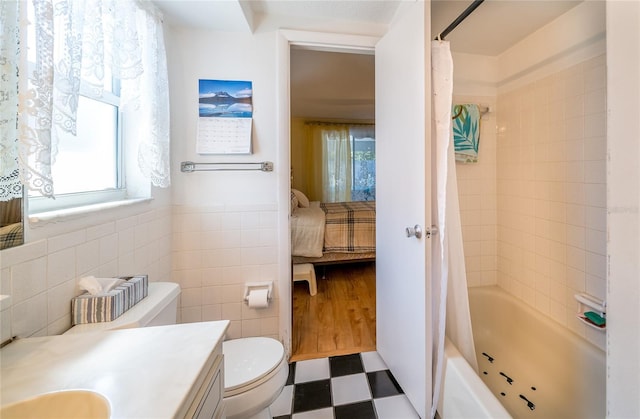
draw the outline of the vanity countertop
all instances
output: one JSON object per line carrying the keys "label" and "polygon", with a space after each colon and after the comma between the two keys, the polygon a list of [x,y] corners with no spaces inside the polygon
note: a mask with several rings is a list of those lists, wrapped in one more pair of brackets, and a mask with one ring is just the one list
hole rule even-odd
{"label": "vanity countertop", "polygon": [[1,371],[0,382],[0,404],[6,404],[43,393],[67,389],[86,389],[96,391],[110,400],[112,418],[172,418],[183,409],[194,384],[206,365],[211,362],[215,347],[222,341],[229,325],[228,321],[203,322],[108,331],[82,334],[53,336],[19,339],[0,350]]}

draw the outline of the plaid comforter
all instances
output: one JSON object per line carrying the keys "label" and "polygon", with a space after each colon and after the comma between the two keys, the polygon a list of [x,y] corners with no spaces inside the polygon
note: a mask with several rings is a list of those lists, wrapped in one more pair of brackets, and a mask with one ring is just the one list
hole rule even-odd
{"label": "plaid comforter", "polygon": [[3,249],[15,246],[23,245],[23,228],[22,223],[14,223],[7,226],[0,228],[0,249]]}
{"label": "plaid comforter", "polygon": [[375,201],[359,201],[355,202],[321,203],[320,206],[326,215],[324,245],[324,252],[359,253],[374,252],[376,248],[375,239]]}

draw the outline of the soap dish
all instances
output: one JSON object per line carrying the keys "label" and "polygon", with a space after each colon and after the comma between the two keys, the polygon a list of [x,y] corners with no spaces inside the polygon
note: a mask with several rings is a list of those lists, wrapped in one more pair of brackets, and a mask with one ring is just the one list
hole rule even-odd
{"label": "soap dish", "polygon": [[578,301],[578,307],[577,318],[589,327],[603,331],[606,329],[606,302],[588,294],[584,293],[574,294],[575,299]]}

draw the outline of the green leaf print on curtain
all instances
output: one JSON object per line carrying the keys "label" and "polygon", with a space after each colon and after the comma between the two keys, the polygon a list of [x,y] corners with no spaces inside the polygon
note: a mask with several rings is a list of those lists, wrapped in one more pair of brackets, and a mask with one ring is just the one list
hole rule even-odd
{"label": "green leaf print on curtain", "polygon": [[461,105],[453,105],[452,114],[452,122],[454,143],[455,157],[456,161],[467,163],[474,163],[478,161],[478,154],[480,134],[480,116],[479,107],[474,104],[463,104]]}

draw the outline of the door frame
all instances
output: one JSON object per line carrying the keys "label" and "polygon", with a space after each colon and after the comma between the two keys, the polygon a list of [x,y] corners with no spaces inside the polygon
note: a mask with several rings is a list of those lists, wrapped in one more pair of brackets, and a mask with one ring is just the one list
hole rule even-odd
{"label": "door frame", "polygon": [[380,38],[375,36],[354,35],[293,30],[279,30],[277,34],[276,49],[276,73],[277,111],[278,119],[277,123],[278,153],[277,157],[281,167],[278,171],[278,193],[277,200],[279,208],[278,231],[278,242],[282,244],[279,248],[277,257],[282,279],[279,282],[279,325],[280,335],[287,354],[291,356],[292,346],[292,314],[291,243],[289,213],[289,197],[291,185],[290,173],[291,169],[290,138],[291,117],[290,112],[290,50],[292,46],[302,46],[321,51],[348,52],[363,54],[374,54],[376,45]]}

